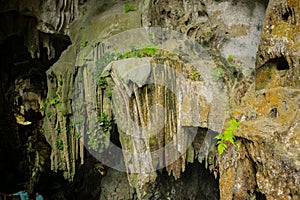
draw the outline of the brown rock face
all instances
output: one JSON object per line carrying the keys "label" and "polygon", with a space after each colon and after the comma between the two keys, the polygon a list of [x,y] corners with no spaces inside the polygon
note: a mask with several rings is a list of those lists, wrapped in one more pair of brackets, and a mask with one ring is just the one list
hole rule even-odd
{"label": "brown rock face", "polygon": [[[299,37],[300,28],[299,19],[300,5],[298,1],[287,0],[289,1],[270,1],[267,10],[256,63],[256,83],[248,91],[243,99],[240,107],[233,108],[233,116],[242,121],[240,127],[234,134],[242,139],[242,147],[235,149],[234,154],[230,153],[231,151],[221,159],[220,168],[221,176],[220,181],[221,199],[244,199],[251,197],[257,191],[261,192],[268,199],[299,199],[300,167],[299,157],[300,153],[299,137],[299,97],[300,99],[299,80],[299,46],[300,42]],[[223,162],[228,164],[232,167],[222,165]],[[246,169],[251,173],[240,172]]]}
{"label": "brown rock face", "polygon": [[[239,129],[235,132],[236,136],[243,138],[243,143],[245,148],[236,149],[239,155],[233,157],[239,161],[245,159],[252,165],[238,164],[235,168],[237,175],[239,170],[254,168],[253,172],[247,175],[244,173],[233,185],[241,184],[239,180],[243,183],[251,178],[256,181],[259,191],[266,195],[267,199],[296,199],[300,197],[298,196],[300,176],[299,175],[299,155],[300,151],[299,144],[299,97],[300,91],[292,89],[280,88],[265,89],[256,91],[252,88],[243,100],[242,104],[242,108],[236,110],[236,116],[243,120]],[[243,154],[245,154],[242,159],[239,157]],[[226,174],[224,177],[228,178]],[[248,184],[248,189],[250,189]]]}
{"label": "brown rock face", "polygon": [[257,55],[256,68],[256,89],[280,87],[285,87],[285,86],[299,89],[300,81],[299,77],[300,71],[299,63],[300,45],[300,38],[299,34],[300,30],[300,26],[299,22],[300,18],[300,6],[299,1],[292,0],[270,1],[268,6],[259,48]]}
{"label": "brown rock face", "polygon": [[[12,155],[22,152],[16,160],[1,168],[0,172],[14,165],[27,166],[25,175],[32,177],[24,181],[33,188],[42,170],[60,171],[67,181],[81,182],[87,175],[77,175],[84,163],[90,171],[90,176],[94,176],[94,160],[87,162],[88,152],[110,150],[112,137],[118,142],[127,175],[109,172],[96,182],[100,185],[90,187],[89,191],[101,185],[108,188],[101,194],[102,198],[116,198],[127,190],[131,193],[124,198],[134,198],[134,192],[140,198],[154,199],[148,192],[156,193],[157,187],[153,185],[162,173],[153,170],[165,165],[165,174],[174,177],[173,183],[179,183],[183,175],[197,176],[196,168],[188,172],[189,162],[197,165],[202,162],[219,177],[220,198],[225,200],[234,199],[299,199],[300,171],[300,110],[300,4],[299,0],[218,0],[157,0],[127,1],[135,8],[129,12],[124,11],[125,1],[90,0],[87,4],[82,5],[86,0],[40,0],[28,1],[13,0],[6,2],[0,1],[0,14],[1,18],[0,43],[2,58],[0,81],[0,115],[1,156],[1,164],[10,149],[16,148]],[[222,130],[225,118],[234,118],[242,123],[235,132],[237,146],[229,145],[223,156],[217,156],[214,150],[215,135]],[[110,56],[123,53],[149,44],[153,46],[159,44],[152,41],[156,37],[160,38],[162,50],[150,58],[128,58],[109,64]],[[131,157],[124,152],[149,154],[171,142],[171,138],[175,140],[170,151],[163,151],[163,160],[154,154],[147,157]],[[180,40],[178,34],[171,38],[150,31],[155,27],[168,28],[186,36],[188,40]],[[145,127],[153,127],[161,121],[165,122],[161,132],[153,137],[138,138],[134,134],[146,136]],[[152,76],[154,85],[167,78],[171,80],[170,89],[161,86],[155,87],[148,82]],[[151,110],[151,105],[163,104],[166,116],[162,116]],[[172,187],[169,194],[163,192],[155,199],[177,199]],[[164,160],[180,149],[181,155],[171,164]],[[122,101],[112,102],[112,87]],[[193,132],[198,134],[188,149],[189,135]],[[70,43],[68,35],[73,42],[63,54],[59,55]],[[191,184],[177,186],[193,188],[199,186]],[[175,73],[165,69],[171,69],[181,74],[184,81]],[[94,126],[99,127],[100,134],[92,130]],[[138,32],[139,27],[151,32]],[[13,47],[17,42],[22,50]],[[190,63],[194,57],[200,62]],[[105,81],[105,88],[101,88],[101,81]],[[30,158],[23,162],[21,156]],[[132,86],[134,93],[127,93]],[[208,131],[208,143],[204,138]],[[111,194],[110,188],[118,188]],[[122,128],[124,121],[129,127]],[[140,68],[138,63],[142,63],[145,68]],[[197,47],[194,42],[205,47]],[[200,197],[193,193],[193,198]],[[101,69],[95,73],[94,68]],[[109,158],[117,156],[112,153]],[[119,119],[114,121],[118,113]],[[192,55],[193,51],[200,53]]]}

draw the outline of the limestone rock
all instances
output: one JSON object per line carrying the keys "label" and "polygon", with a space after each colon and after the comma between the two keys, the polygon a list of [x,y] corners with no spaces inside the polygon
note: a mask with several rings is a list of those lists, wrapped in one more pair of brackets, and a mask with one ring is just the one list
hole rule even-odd
{"label": "limestone rock", "polygon": [[[267,199],[299,199],[299,157],[300,153],[299,144],[299,89],[299,25],[297,21],[299,17],[299,3],[295,1],[269,1],[256,60],[256,81],[250,88],[242,99],[240,106],[234,106],[232,116],[237,119],[241,120],[241,124],[235,135],[242,139],[242,148],[231,149],[228,154],[221,158],[220,170],[221,192],[221,199],[242,198],[257,198],[261,195]],[[245,189],[239,190],[234,189],[237,185],[241,188],[248,183],[250,192]],[[238,173],[247,167],[252,173]],[[245,160],[244,164],[240,162]],[[229,157],[234,152],[233,156]]]}
{"label": "limestone rock", "polygon": [[299,36],[300,28],[299,24],[300,16],[299,18],[300,9],[299,2],[291,0],[284,0],[280,1],[270,1],[268,6],[263,29],[256,62],[256,89],[280,87],[286,87],[299,88],[300,81],[299,76],[299,51],[300,53],[299,44],[300,41]]}
{"label": "limestone rock", "polygon": [[[122,1],[101,1],[91,0],[85,5],[81,5],[86,1],[70,0],[21,1],[14,0],[1,4],[1,13],[7,13],[3,19],[6,29],[0,32],[0,44],[12,35],[24,36],[24,42],[32,58],[39,58],[43,47],[47,53],[48,61],[56,56],[53,36],[69,36],[73,44],[62,54],[60,58],[47,72],[47,99],[43,100],[44,95],[42,91],[33,90],[29,79],[14,77],[13,97],[16,121],[31,128],[28,112],[45,116],[43,126],[44,134],[51,147],[51,169],[55,171],[63,171],[65,178],[72,182],[79,164],[84,162],[84,152],[85,144],[90,153],[110,161],[122,154],[122,159],[116,160],[111,167],[122,168],[128,175],[122,174],[120,184],[113,178],[121,173],[109,172],[112,178],[103,183],[104,190],[116,189],[112,196],[106,196],[109,192],[103,194],[101,198],[117,198],[125,189],[130,191],[123,198],[142,198],[157,176],[156,169],[163,167],[178,180],[185,169],[187,162],[205,162],[206,166],[216,172],[214,146],[216,133],[222,131],[225,119],[232,117],[242,122],[235,134],[240,148],[230,145],[224,155],[218,157],[219,165],[221,199],[254,199],[264,195],[267,199],[299,199],[299,193],[299,86],[300,82],[299,53],[299,32],[300,8],[298,0],[284,0],[256,1],[240,0],[210,1],[206,0],[130,1],[138,10],[126,13]],[[151,58],[130,58],[120,61],[118,56],[135,48],[142,48],[146,45],[158,45],[161,49]],[[34,163],[31,173],[34,181],[42,169],[46,153],[37,152],[32,146],[36,137],[28,141],[28,152],[33,152],[29,160]],[[121,143],[117,152],[112,151],[112,144],[110,139],[118,136]],[[28,60],[14,60],[13,65],[18,66],[28,65]],[[251,75],[255,68],[255,85]],[[130,186],[136,188],[137,197]],[[1,91],[5,91],[5,85],[1,85]],[[1,97],[2,106],[5,97]],[[174,193],[166,196],[175,197]],[[36,136],[41,133],[33,131]]]}

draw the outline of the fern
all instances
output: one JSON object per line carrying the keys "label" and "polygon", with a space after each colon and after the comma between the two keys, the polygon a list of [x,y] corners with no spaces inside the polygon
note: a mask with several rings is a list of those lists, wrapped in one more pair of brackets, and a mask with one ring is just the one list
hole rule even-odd
{"label": "fern", "polygon": [[227,147],[227,145],[221,141],[219,141],[217,142],[218,148],[217,146],[218,150],[218,152],[221,156],[222,154],[226,149]]}
{"label": "fern", "polygon": [[233,119],[228,122],[228,126],[229,125],[225,130],[224,133],[220,133],[214,138],[218,139],[217,146],[218,152],[221,156],[225,150],[226,150],[228,142],[234,145],[235,143],[235,139],[234,132],[238,127],[240,123],[241,122],[238,122],[234,119]]}

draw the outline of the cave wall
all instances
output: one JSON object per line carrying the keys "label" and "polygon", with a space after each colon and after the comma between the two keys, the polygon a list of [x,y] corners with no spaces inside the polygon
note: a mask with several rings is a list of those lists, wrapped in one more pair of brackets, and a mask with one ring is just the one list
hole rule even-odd
{"label": "cave wall", "polygon": [[[191,77],[184,91],[200,91],[195,102],[192,94],[184,109],[193,114],[183,113],[182,118],[172,116],[180,116],[180,106],[158,88],[154,96],[144,96],[149,88],[145,87],[135,94],[136,98],[133,103],[139,120],[147,122],[147,114],[149,110],[142,100],[161,99],[169,99],[165,105],[177,109],[166,119],[179,124],[196,116],[197,110],[204,110],[198,120],[189,123],[185,122],[185,126],[212,128],[211,139],[217,132],[221,132],[226,121],[234,118],[241,122],[240,127],[235,133],[239,147],[231,145],[223,155],[219,156],[215,148],[206,150],[205,155],[200,155],[196,148],[202,144],[194,142],[194,148],[166,168],[169,175],[180,178],[188,162],[202,162],[219,178],[220,199],[299,199],[299,133],[298,121],[299,105],[299,2],[294,0],[246,1],[225,0],[219,1],[187,1],[183,0],[127,2],[136,7],[130,12],[124,12],[125,1],[50,1],[20,2],[16,0],[7,3],[1,2],[1,54],[3,62],[1,66],[1,128],[2,145],[0,158],[8,164],[2,166],[3,170],[8,170],[12,166],[22,166],[12,168],[7,179],[25,183],[32,189],[42,170],[52,170],[74,184],[69,187],[78,187],[78,193],[88,193],[85,186],[89,181],[87,177],[95,177],[95,192],[87,198],[96,198],[100,192],[99,184],[106,187],[110,179],[114,178],[115,173],[106,173],[102,169],[97,173],[97,166],[103,166],[94,159],[89,158],[92,151],[87,152],[84,145],[88,138],[83,134],[88,132],[85,127],[77,124],[88,124],[104,112],[112,119],[114,115],[107,92],[93,87],[92,78],[95,74],[88,71],[93,66],[97,66],[104,59],[103,54],[115,51],[129,51],[131,43],[127,41],[129,37],[135,46],[141,45],[144,39],[151,42],[151,37],[142,38],[127,34],[124,39],[125,43],[107,40],[128,30],[144,27],[147,32],[152,27],[168,28],[189,38],[179,47],[175,45],[181,44],[178,39],[165,43],[163,48],[180,55],[175,62],[173,55],[162,52],[157,55],[158,60],[164,57],[173,66],[188,77],[194,66],[180,64],[182,58],[187,58],[191,63],[189,48],[186,44],[195,42],[205,49],[210,57],[200,57],[204,63],[196,63],[196,67],[200,72],[198,81]],[[130,173],[132,168],[147,168],[152,166],[137,166],[135,161],[124,157],[127,173],[120,182],[126,189],[130,183],[129,198],[145,197],[155,199],[151,194],[164,190],[157,185],[150,185],[160,178],[155,172],[139,174]],[[137,141],[132,137],[128,137],[115,122],[103,136],[118,139],[123,150],[139,151],[156,146],[164,145],[164,140],[177,134],[177,130],[166,127],[162,137],[158,136],[155,142]],[[83,119],[74,117],[77,111],[72,107],[74,102],[74,90],[78,87],[85,95],[81,102],[85,101],[94,105],[84,110],[85,114]],[[221,102],[226,110],[216,110],[223,114],[223,121],[214,121],[206,116],[214,111],[211,106]],[[213,88],[217,85],[223,90],[213,94],[219,101],[206,104],[208,91],[201,91],[206,87]],[[130,75],[137,86],[141,83],[135,77],[145,73],[133,71]],[[223,70],[216,82],[213,71],[217,67]],[[12,174],[17,170],[22,176],[21,181]],[[120,91],[130,86],[124,83],[118,86]],[[11,160],[6,157],[8,151],[17,159]],[[117,83],[122,79],[113,77],[109,80]],[[84,85],[77,84],[80,73]],[[127,118],[132,114],[124,112],[122,117]],[[208,127],[213,121],[218,126]],[[109,149],[107,145],[103,144],[102,150]],[[61,195],[66,199],[75,197]],[[115,193],[121,196],[122,189]],[[137,109],[141,105],[147,109]],[[12,186],[6,190],[16,189]],[[89,175],[83,175],[86,170]]]}
{"label": "cave wall", "polygon": [[37,2],[23,2],[11,1],[7,3],[1,1],[1,37],[0,41],[1,51],[1,140],[1,173],[4,180],[2,183],[3,192],[12,192],[21,188],[25,185],[31,192],[36,186],[41,172],[49,170],[50,163],[49,154],[51,150],[49,145],[45,139],[42,127],[42,120],[44,116],[44,112],[43,107],[47,92],[47,79],[44,72],[59,58],[60,54],[70,43],[69,38],[64,33],[43,31],[37,27],[44,23],[51,24],[40,19],[41,7],[45,6]]}
{"label": "cave wall", "polygon": [[255,83],[249,90],[243,99],[241,105],[233,109],[233,116],[242,121],[241,126],[236,133],[238,137],[242,138],[242,142],[245,149],[238,149],[234,150],[224,159],[229,165],[220,165],[221,171],[222,169],[220,182],[228,181],[223,191],[224,199],[233,198],[246,198],[246,188],[251,191],[260,191],[266,199],[299,199],[299,144],[298,146],[299,136],[298,118],[299,108],[299,83],[297,78],[299,69],[299,38],[297,33],[299,32],[299,2],[293,1],[270,1],[268,5],[256,60],[256,66]]}

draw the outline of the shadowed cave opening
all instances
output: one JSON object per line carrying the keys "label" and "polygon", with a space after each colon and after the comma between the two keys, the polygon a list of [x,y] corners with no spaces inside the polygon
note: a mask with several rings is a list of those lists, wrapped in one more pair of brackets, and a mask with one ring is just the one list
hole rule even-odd
{"label": "shadowed cave opening", "polygon": [[[34,97],[46,98],[47,90],[47,85],[46,70],[58,60],[61,54],[71,43],[69,37],[61,35],[48,35],[44,33],[39,33],[40,38],[49,37],[55,50],[55,56],[49,60],[47,53],[47,49],[43,47],[43,42],[39,41],[40,58],[32,58],[26,46],[27,32],[26,24],[29,22],[35,22],[34,18],[18,14],[16,11],[9,11],[0,13],[3,20],[0,23],[2,37],[0,43],[0,56],[1,60],[0,75],[0,164],[0,175],[3,179],[0,183],[1,192],[11,193],[15,192],[23,187],[31,177],[31,171],[35,162],[36,150],[43,158],[49,158],[45,160],[44,166],[46,170],[50,170],[50,163],[49,152],[51,152],[50,147],[42,133],[41,124],[43,117],[36,103],[39,100]],[[19,114],[27,121],[32,123],[28,125],[22,125],[18,123],[15,116]],[[25,107],[32,104],[35,109]],[[24,111],[21,110],[23,106]]]}
{"label": "shadowed cave opening", "polygon": [[[157,179],[152,183],[148,183],[147,189],[147,193],[143,199],[153,200],[166,199],[187,199],[191,200],[195,199],[208,200],[220,199],[219,182],[218,174],[205,167],[205,161],[200,162],[195,158],[194,163],[186,163],[185,171],[181,173],[181,177],[176,180],[173,175],[168,173],[166,168],[157,170]],[[121,199],[137,199],[137,195],[129,185],[127,178],[127,174],[124,172],[120,172],[114,169],[108,169],[107,174],[102,178],[101,185],[101,195],[100,200],[105,199],[109,199],[113,197],[117,197]],[[205,137],[208,132],[208,128],[196,127],[184,127],[190,130],[195,129],[197,134],[193,141],[193,146],[198,153]],[[111,133],[111,140],[121,148],[118,136],[117,125],[116,126]],[[216,132],[209,132],[214,136]]]}
{"label": "shadowed cave opening", "polygon": [[214,177],[214,173],[209,170],[205,168],[205,164],[195,161],[196,162],[187,164],[185,172],[183,172],[178,180],[175,180],[173,176],[169,176],[165,169],[161,170],[157,178],[155,183],[156,191],[153,192],[153,196],[149,199],[168,199],[168,197],[174,199],[188,199],[215,200],[220,199],[219,192],[219,177]]}
{"label": "shadowed cave opening", "polygon": [[[168,174],[167,170],[164,168],[157,171],[158,175],[154,183],[149,184],[147,187],[147,191],[142,199],[147,200],[159,200],[163,199],[182,200],[216,200],[220,199],[219,192],[219,179],[214,177],[214,174],[209,171],[209,169],[206,169],[204,163],[199,163],[198,161],[194,161],[196,162],[187,164],[185,172],[182,173],[180,178],[176,180],[173,176]],[[129,185],[127,178],[127,174],[113,169],[109,169],[106,176],[103,177],[101,183],[101,194],[99,200],[112,199],[119,199],[138,200],[137,195],[135,191]]]}
{"label": "shadowed cave opening", "polygon": [[[256,88],[257,90],[262,89],[267,86],[270,81],[274,78],[274,72],[276,73],[278,72],[282,74],[285,74],[290,68],[289,64],[283,55],[281,57],[269,60],[259,68],[257,69],[256,74]],[[264,57],[260,55],[261,59],[262,58]]]}
{"label": "shadowed cave opening", "polygon": [[277,70],[289,70],[289,65],[287,61],[284,57],[280,57],[280,58],[273,59],[268,62],[275,63],[276,63],[276,66]]}

